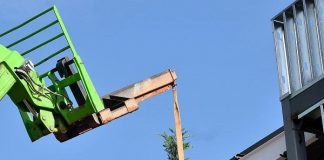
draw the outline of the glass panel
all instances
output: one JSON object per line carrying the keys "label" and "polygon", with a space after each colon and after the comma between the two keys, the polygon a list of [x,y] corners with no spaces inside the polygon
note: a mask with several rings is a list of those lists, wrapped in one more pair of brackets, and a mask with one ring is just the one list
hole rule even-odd
{"label": "glass panel", "polygon": [[296,25],[298,41],[299,51],[300,60],[300,64],[302,76],[302,81],[303,85],[307,84],[308,83],[312,80],[312,73],[311,69],[309,52],[308,48],[307,35],[305,17],[303,11],[299,10],[297,10],[296,13]]}
{"label": "glass panel", "polygon": [[301,88],[302,87],[301,83],[301,79],[299,67],[299,62],[297,50],[297,44],[296,46],[297,39],[296,34],[295,25],[293,17],[289,16],[285,16],[285,27],[286,39],[286,43],[288,58],[289,71],[290,79],[290,84],[292,92],[293,92]]}
{"label": "glass panel", "polygon": [[287,64],[286,57],[284,31],[283,26],[274,26],[274,33],[273,31],[275,42],[276,50],[276,54],[278,69],[278,74],[280,86],[281,94],[282,95],[289,93],[289,82]]}
{"label": "glass panel", "polygon": [[316,1],[317,3],[317,16],[319,28],[318,27],[320,35],[321,36],[319,36],[321,44],[322,60],[322,65],[324,61],[323,57],[324,59],[323,55],[324,51],[324,0],[318,0]]}
{"label": "glass panel", "polygon": [[312,69],[314,78],[319,77],[322,73],[321,57],[320,53],[318,36],[317,23],[316,18],[315,7],[314,3],[308,2],[307,0],[306,4],[307,16],[307,22],[309,37],[309,43],[312,66]]}

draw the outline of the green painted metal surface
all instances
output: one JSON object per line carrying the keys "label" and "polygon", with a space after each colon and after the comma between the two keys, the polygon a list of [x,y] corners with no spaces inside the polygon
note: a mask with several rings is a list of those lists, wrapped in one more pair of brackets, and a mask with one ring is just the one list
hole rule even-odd
{"label": "green painted metal surface", "polygon": [[[7,36],[23,27],[28,27],[29,23],[47,14],[54,14],[56,19],[26,36],[19,39],[5,46],[0,44],[0,100],[6,93],[17,106],[27,131],[32,141],[34,141],[50,133],[54,133],[59,141],[64,141],[70,138],[68,130],[76,128],[79,122],[85,120],[92,123],[99,123],[95,114],[104,109],[104,106],[99,95],[98,95],[92,82],[80,57],[77,53],[57,8],[53,6],[19,25],[7,31],[0,34],[0,38]],[[60,68],[54,68],[40,74],[36,71],[38,67],[64,52],[68,50],[72,52],[72,57],[69,58],[74,66],[75,73],[67,75],[60,79],[55,72],[59,72]],[[47,53],[46,57],[34,63],[34,66],[30,65],[29,61],[23,57],[51,43],[60,37],[64,37],[66,41],[66,46],[52,53]],[[13,51],[15,46],[43,32],[56,25],[60,26],[60,33],[22,52]],[[70,86],[80,84],[85,93],[84,104],[71,104],[71,98],[66,89]],[[45,84],[45,79],[50,79],[50,84]],[[64,64],[68,66],[69,64]]]}
{"label": "green painted metal surface", "polygon": [[4,65],[5,64],[0,64],[0,78],[1,76],[0,83],[0,99],[2,99],[7,93],[13,85],[15,82],[15,80],[9,71]]}

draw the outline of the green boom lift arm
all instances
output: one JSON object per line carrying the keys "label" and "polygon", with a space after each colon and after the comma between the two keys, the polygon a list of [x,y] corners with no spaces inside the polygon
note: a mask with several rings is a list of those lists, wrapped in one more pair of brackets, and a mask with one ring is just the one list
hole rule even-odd
{"label": "green boom lift arm", "polygon": [[[7,94],[18,108],[27,131],[31,140],[34,141],[48,134],[53,133],[58,140],[62,142],[84,133],[92,129],[107,123],[126,114],[130,113],[138,109],[138,103],[148,98],[170,89],[175,86],[176,76],[174,71],[168,70],[147,79],[101,97],[97,93],[93,84],[80,57],[77,53],[68,34],[63,22],[56,7],[53,6],[19,25],[7,31],[0,34],[0,38],[4,37],[48,13],[54,13],[55,17],[54,21],[18,40],[5,46],[0,44],[0,100]],[[25,51],[19,53],[12,48],[15,46],[55,25],[59,25],[61,32],[45,41]],[[33,62],[23,57],[49,44],[60,37],[64,37],[66,41],[67,45],[34,64]],[[36,71],[38,67],[54,58],[60,54],[69,49],[73,57],[64,57],[57,60],[55,67],[41,74]],[[67,88],[70,88],[73,97],[67,93]],[[51,84],[46,84],[45,79],[50,79]],[[73,104],[71,98],[75,99],[77,104]]]}

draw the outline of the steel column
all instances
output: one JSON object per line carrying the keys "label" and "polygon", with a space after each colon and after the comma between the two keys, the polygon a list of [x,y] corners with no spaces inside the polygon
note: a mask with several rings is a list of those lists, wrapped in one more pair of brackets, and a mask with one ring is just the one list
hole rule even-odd
{"label": "steel column", "polygon": [[295,160],[307,160],[307,158],[304,133],[300,128],[301,124],[301,121],[293,121],[292,116],[292,105],[290,104],[290,100],[288,96],[286,99],[282,100],[282,107],[284,126],[285,134],[285,138],[287,151],[288,159]]}

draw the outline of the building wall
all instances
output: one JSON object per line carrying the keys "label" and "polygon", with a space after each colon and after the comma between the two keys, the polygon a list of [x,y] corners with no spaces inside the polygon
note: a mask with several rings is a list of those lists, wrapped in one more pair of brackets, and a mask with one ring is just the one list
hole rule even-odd
{"label": "building wall", "polygon": [[[286,150],[285,140],[284,131],[283,131],[272,138],[268,141],[257,147],[253,150],[242,157],[238,159],[240,160],[281,160],[285,159],[281,157],[280,154],[283,154]],[[305,133],[306,146],[316,141],[316,138],[314,134],[309,133]]]}

